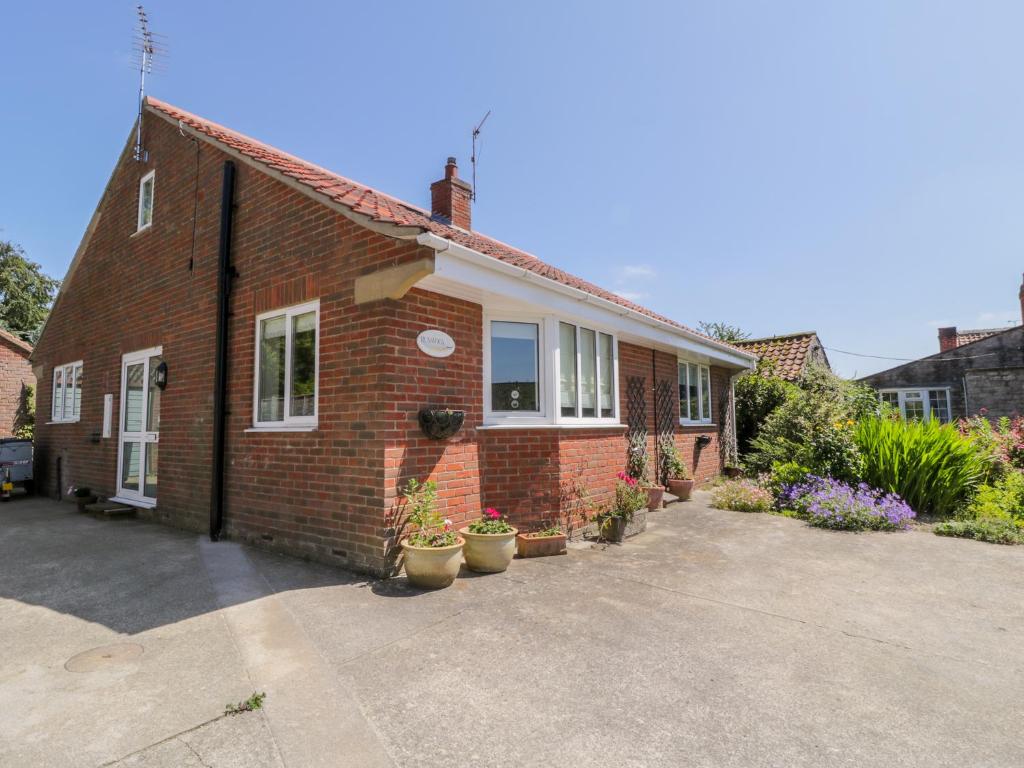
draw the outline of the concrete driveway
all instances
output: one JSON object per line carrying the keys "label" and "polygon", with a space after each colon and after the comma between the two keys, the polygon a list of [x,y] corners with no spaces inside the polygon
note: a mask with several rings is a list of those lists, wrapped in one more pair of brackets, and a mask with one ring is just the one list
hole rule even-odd
{"label": "concrete driveway", "polygon": [[[1024,549],[936,537],[926,532],[858,535],[821,531],[790,519],[711,510],[699,499],[656,514],[647,532],[619,547],[574,549],[565,557],[518,561],[503,575],[460,578],[450,590],[418,594],[401,579],[370,583],[342,572],[136,521],[97,521],[50,500],[18,499],[0,508],[0,766],[359,766],[1021,766],[1024,762],[1020,728],[1024,714]],[[258,690],[268,693],[263,710],[225,718],[224,706]]]}

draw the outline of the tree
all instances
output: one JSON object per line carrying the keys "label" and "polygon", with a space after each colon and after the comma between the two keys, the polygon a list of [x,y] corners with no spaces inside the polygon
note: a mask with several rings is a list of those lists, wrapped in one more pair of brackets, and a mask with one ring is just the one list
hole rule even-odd
{"label": "tree", "polygon": [[730,343],[745,340],[750,338],[750,334],[737,327],[724,322],[710,322],[700,321],[698,324],[698,330],[702,333],[714,339]]}
{"label": "tree", "polygon": [[739,455],[744,456],[750,452],[752,442],[758,435],[761,426],[770,414],[786,400],[787,394],[796,386],[775,376],[773,363],[763,358],[758,363],[755,372],[741,377],[735,383],[736,430]]}
{"label": "tree", "polygon": [[5,241],[0,241],[0,326],[29,342],[35,343],[61,282],[43,273],[40,265],[28,259],[19,245]]}

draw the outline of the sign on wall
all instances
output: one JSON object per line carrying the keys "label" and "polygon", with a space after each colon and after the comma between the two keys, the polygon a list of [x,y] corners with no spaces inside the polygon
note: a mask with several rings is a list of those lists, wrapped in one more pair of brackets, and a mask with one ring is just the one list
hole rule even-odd
{"label": "sign on wall", "polygon": [[443,358],[452,354],[455,349],[455,343],[451,336],[440,330],[433,329],[421,332],[417,338],[417,345],[422,352],[430,356],[438,358]]}

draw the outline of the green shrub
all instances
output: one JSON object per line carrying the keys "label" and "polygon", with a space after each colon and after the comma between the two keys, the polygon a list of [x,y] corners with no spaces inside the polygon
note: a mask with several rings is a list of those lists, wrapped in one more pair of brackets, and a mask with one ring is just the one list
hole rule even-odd
{"label": "green shrub", "polygon": [[1024,544],[1024,531],[1010,520],[979,519],[977,520],[955,520],[942,522],[935,525],[933,530],[936,535],[967,538],[1001,544]]}
{"label": "green shrub", "polygon": [[984,519],[1017,520],[1024,525],[1024,473],[1014,471],[1008,473],[992,484],[982,485],[963,515],[963,519]]}
{"label": "green shrub", "polygon": [[770,414],[785,402],[788,391],[797,389],[795,385],[776,377],[774,373],[774,366],[770,361],[763,359],[758,362],[756,372],[741,377],[736,381],[735,389],[736,426],[738,451],[741,456],[746,456],[751,450],[752,442],[757,436],[762,425]]}
{"label": "green shrub", "polygon": [[951,516],[963,508],[971,499],[988,474],[991,461],[979,450],[973,439],[963,436],[954,426],[933,421],[921,422],[887,418],[866,418],[857,425],[854,434],[863,462],[862,479],[871,486],[899,494],[918,512],[941,516]]}
{"label": "green shrub", "polygon": [[715,508],[746,512],[771,512],[773,505],[773,497],[768,491],[750,480],[735,480],[721,484],[713,490],[711,504]]}
{"label": "green shrub", "polygon": [[856,481],[860,473],[860,457],[850,428],[859,418],[878,413],[878,398],[866,387],[842,379],[821,366],[810,366],[796,387],[788,388],[784,402],[768,415],[751,445],[752,451],[744,458],[747,470],[754,473],[765,473],[776,463],[795,462],[806,467],[819,476],[830,476],[847,481]]}
{"label": "green shrub", "polygon": [[795,462],[775,463],[768,477],[764,480],[764,484],[774,498],[778,499],[785,488],[800,484],[812,473],[809,468]]}

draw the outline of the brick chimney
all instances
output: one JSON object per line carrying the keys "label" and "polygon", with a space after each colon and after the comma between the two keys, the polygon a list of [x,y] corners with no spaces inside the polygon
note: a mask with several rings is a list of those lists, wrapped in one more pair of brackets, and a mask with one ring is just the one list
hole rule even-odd
{"label": "brick chimney", "polygon": [[938,328],[938,335],[940,352],[948,351],[957,348],[958,344],[957,332],[957,328],[955,327],[948,327]]}
{"label": "brick chimney", "polygon": [[471,230],[471,198],[472,188],[468,183],[458,178],[458,171],[455,157],[448,157],[445,167],[445,177],[431,184],[432,215],[457,227],[467,230]]}

